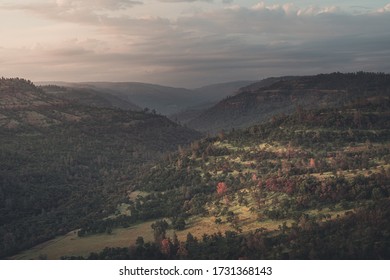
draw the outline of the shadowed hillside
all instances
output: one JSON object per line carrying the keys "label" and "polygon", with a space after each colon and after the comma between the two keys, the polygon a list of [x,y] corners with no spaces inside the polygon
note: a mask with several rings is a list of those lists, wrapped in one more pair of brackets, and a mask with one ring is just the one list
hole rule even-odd
{"label": "shadowed hillside", "polygon": [[243,88],[239,94],[225,99],[203,113],[193,120],[188,123],[189,127],[202,131],[215,133],[221,130],[229,130],[233,128],[246,127],[264,121],[277,114],[290,114],[300,107],[307,109],[337,107],[344,105],[351,101],[364,97],[374,95],[388,95],[390,92],[390,75],[386,74],[380,74],[359,72],[355,74],[347,74],[337,73],[316,75],[318,76],[287,77],[279,81],[270,80],[271,84],[267,86],[260,82],[247,87]]}
{"label": "shadowed hillside", "polygon": [[90,107],[48,95],[28,81],[21,79],[0,79],[0,245],[0,255],[3,257],[79,227],[88,220],[110,214],[127,191],[129,182],[139,166],[152,159],[158,158],[167,151],[177,149],[177,145],[184,145],[200,137],[199,133],[182,127],[166,118],[159,115],[133,111],[124,111],[119,109]]}
{"label": "shadowed hillside", "polygon": [[41,89],[46,93],[54,96],[55,97],[73,101],[84,105],[98,107],[113,108],[117,108],[125,110],[132,110],[139,111],[142,109],[134,104],[128,101],[126,101],[111,94],[98,91],[94,90],[90,88],[74,87],[64,87],[52,85],[48,85],[46,86],[41,86]]}
{"label": "shadowed hillside", "polygon": [[195,89],[190,89],[170,87],[153,84],[140,83],[134,82],[99,82],[77,83],[53,82],[42,82],[42,88],[46,91],[56,96],[77,101],[87,105],[118,107],[124,109],[132,109],[147,108],[158,113],[166,115],[172,115],[171,119],[185,123],[187,119],[187,114],[194,110],[200,112],[212,106],[227,96],[232,95],[237,92],[239,88],[250,84],[250,81],[237,81],[210,85]]}

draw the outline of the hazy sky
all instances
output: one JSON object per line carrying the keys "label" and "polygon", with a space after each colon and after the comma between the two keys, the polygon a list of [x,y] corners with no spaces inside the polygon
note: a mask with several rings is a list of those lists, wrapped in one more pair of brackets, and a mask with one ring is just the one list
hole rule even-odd
{"label": "hazy sky", "polygon": [[211,83],[244,79],[257,79],[272,76],[322,73],[336,71],[356,71],[360,70],[390,72],[390,0],[298,1],[204,0],[0,0],[0,76],[11,77],[19,76],[36,81],[58,80],[65,81],[138,81],[177,86],[195,87]]}

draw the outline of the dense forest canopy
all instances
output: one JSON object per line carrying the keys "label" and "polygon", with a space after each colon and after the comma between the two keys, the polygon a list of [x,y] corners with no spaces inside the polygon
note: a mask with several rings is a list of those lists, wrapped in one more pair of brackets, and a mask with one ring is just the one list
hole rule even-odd
{"label": "dense forest canopy", "polygon": [[77,228],[92,219],[104,217],[115,210],[116,205],[125,195],[137,168],[148,161],[159,157],[167,151],[177,149],[177,145],[184,145],[201,136],[196,132],[182,127],[159,115],[137,111],[124,111],[119,109],[90,107],[53,97],[36,88],[31,82],[21,79],[1,79],[0,85],[0,253],[3,257]]}

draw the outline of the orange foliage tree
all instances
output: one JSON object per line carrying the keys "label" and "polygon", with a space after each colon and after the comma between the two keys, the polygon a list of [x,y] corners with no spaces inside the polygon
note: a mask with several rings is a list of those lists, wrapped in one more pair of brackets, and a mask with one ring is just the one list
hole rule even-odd
{"label": "orange foliage tree", "polygon": [[311,158],[309,163],[309,167],[312,168],[316,168],[316,163],[314,158]]}

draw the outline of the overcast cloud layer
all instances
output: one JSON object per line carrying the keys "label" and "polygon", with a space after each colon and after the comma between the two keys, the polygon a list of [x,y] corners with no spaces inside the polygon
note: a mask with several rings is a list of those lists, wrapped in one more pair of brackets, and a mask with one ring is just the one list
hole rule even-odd
{"label": "overcast cloud layer", "polygon": [[244,79],[257,79],[272,76],[322,73],[336,71],[377,71],[390,72],[390,4],[379,0],[364,6],[364,1],[344,1],[341,7],[334,1],[316,1],[317,6],[312,6],[306,1],[287,3],[283,1],[269,1],[257,3],[253,1],[211,0],[152,0],[148,1],[112,0],[94,0],[16,1],[0,4],[0,75],[8,77],[18,76],[34,80],[93,81],[139,81],[178,86],[194,87],[216,82]]}

